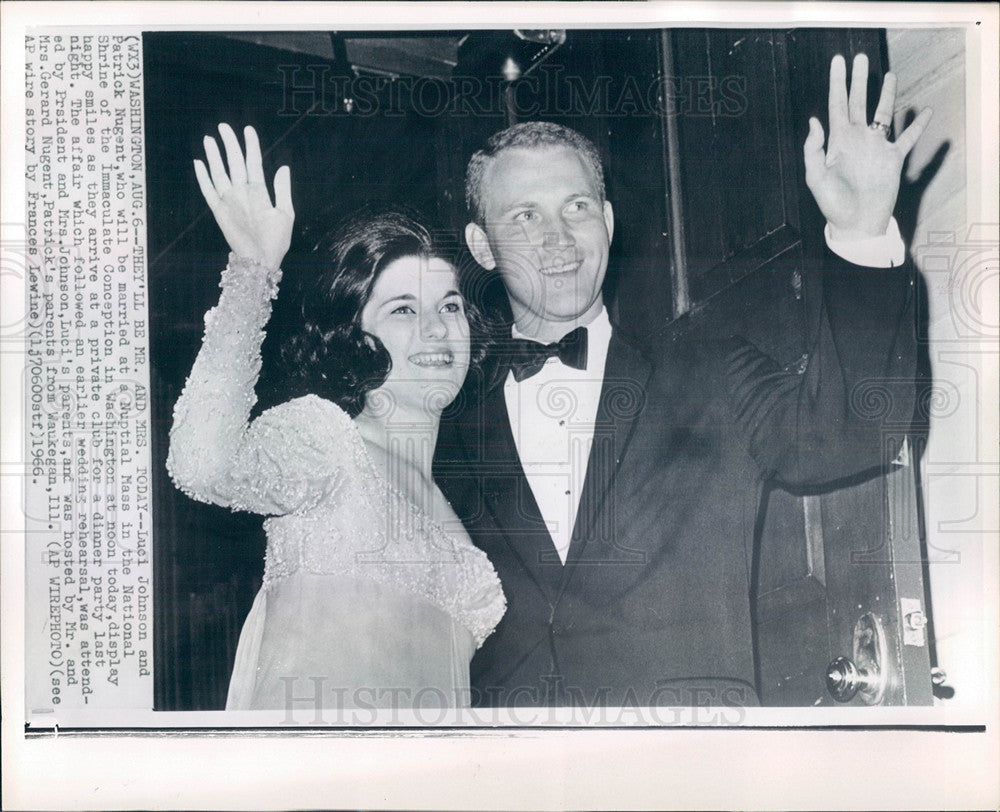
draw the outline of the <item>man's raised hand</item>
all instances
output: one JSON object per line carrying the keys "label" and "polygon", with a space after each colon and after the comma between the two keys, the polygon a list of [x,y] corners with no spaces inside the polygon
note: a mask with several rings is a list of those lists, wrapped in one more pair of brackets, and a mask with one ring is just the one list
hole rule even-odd
{"label": "man's raised hand", "polygon": [[931,108],[925,108],[893,142],[887,138],[892,124],[896,90],[896,76],[886,73],[872,125],[867,120],[867,95],[868,59],[863,53],[854,58],[849,97],[844,57],[836,55],[831,62],[829,97],[829,138],[824,152],[824,129],[816,117],[809,120],[809,132],[804,145],[806,181],[830,227],[833,239],[849,240],[881,235],[885,233],[892,215],[898,192],[903,161],[926,127],[931,117]]}
{"label": "man's raised hand", "polygon": [[290,245],[294,215],[291,197],[290,171],[286,165],[278,169],[274,178],[275,205],[271,200],[264,177],[261,152],[257,135],[253,127],[245,127],[246,158],[230,125],[221,122],[219,130],[226,151],[227,173],[215,139],[207,135],[204,140],[208,167],[200,160],[194,159],[195,173],[202,193],[233,253],[273,269],[279,267]]}

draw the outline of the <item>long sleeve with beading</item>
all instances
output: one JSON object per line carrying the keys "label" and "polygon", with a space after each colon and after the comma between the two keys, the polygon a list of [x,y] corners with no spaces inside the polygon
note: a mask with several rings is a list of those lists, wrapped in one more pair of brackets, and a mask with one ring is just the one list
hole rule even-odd
{"label": "long sleeve with beading", "polygon": [[260,349],[282,272],[232,255],[220,283],[222,291],[218,305],[206,314],[204,341],[182,394],[175,405],[167,467],[179,489],[197,500],[268,515],[281,515],[296,512],[315,504],[333,487],[337,461],[334,449],[314,448],[302,436],[295,401],[267,411],[249,425],[249,416],[256,399],[254,391],[261,367]]}

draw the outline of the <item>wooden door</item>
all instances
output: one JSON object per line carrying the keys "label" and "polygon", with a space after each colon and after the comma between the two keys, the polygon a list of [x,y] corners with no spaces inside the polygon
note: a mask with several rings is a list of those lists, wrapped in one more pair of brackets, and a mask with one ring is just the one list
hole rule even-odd
{"label": "wooden door", "polygon": [[[675,238],[674,288],[686,293],[675,309],[685,316],[671,329],[739,325],[739,330],[789,369],[796,369],[804,357],[804,334],[811,281],[795,269],[820,246],[823,221],[802,179],[801,152],[809,115],[818,115],[825,124],[828,65],[833,54],[867,53],[871,62],[870,105],[873,110],[884,69],[884,37],[879,31],[711,31],[675,31],[662,64],[679,77],[701,77],[704,85],[720,89],[736,81],[746,105],[742,114],[727,116],[721,101],[710,115],[675,115],[664,127],[679,153],[668,177]],[[754,609],[759,692],[764,705],[834,704],[825,684],[828,666],[836,657],[853,657],[856,632],[863,652],[873,633],[879,642],[886,681],[882,694],[855,694],[851,704],[929,704],[932,700],[927,626],[930,613],[924,585],[916,475],[919,457],[913,440],[906,441],[907,426],[886,427],[884,441],[900,451],[900,463],[888,475],[846,483],[832,493],[806,495],[769,488],[760,513],[752,576],[756,589]]]}

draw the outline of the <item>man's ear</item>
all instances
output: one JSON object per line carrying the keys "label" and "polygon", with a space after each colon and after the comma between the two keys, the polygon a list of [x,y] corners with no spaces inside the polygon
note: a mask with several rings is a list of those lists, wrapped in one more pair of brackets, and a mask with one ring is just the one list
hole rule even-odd
{"label": "man's ear", "polygon": [[610,245],[612,239],[614,230],[614,219],[612,206],[610,201],[605,200],[603,204],[603,214],[608,234],[608,241]]}
{"label": "man's ear", "polygon": [[497,264],[490,246],[488,238],[483,228],[474,222],[469,222],[465,229],[465,238],[471,254],[480,265],[487,270],[494,270]]}

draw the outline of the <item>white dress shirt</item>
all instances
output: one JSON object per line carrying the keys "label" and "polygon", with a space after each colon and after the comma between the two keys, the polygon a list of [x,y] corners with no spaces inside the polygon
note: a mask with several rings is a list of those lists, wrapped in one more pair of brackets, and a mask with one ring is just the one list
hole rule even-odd
{"label": "white dress shirt", "polygon": [[[548,358],[539,372],[518,383],[509,372],[504,389],[504,395],[515,443],[526,477],[561,560],[565,563],[587,470],[612,327],[605,309],[586,326],[588,332],[587,366],[583,371],[566,366],[556,357]],[[513,337],[526,338],[514,327]]]}

